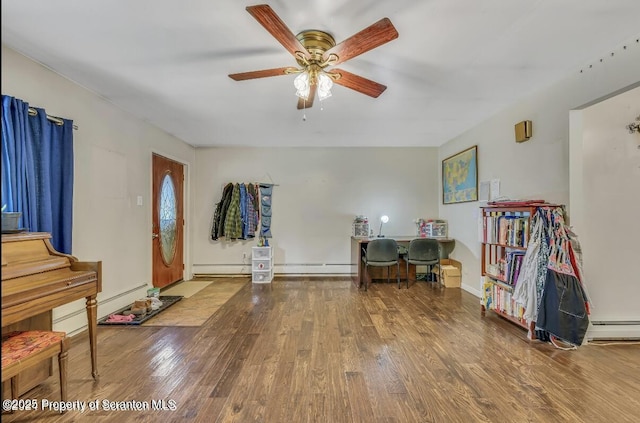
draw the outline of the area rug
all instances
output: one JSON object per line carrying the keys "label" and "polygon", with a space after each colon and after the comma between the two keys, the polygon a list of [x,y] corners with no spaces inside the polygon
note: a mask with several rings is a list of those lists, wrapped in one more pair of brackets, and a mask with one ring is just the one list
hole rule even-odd
{"label": "area rug", "polygon": [[[98,325],[121,325],[134,326],[139,325],[163,312],[184,298],[181,296],[160,296],[159,298],[163,304],[159,309],[148,312],[144,317],[137,316],[131,321],[112,322],[108,322],[109,316],[104,317],[98,321]],[[111,314],[122,315],[126,311],[131,309],[131,305],[129,305]]]}
{"label": "area rug", "polygon": [[161,291],[162,295],[175,296],[183,296],[184,298],[188,298],[196,294],[203,289],[209,285],[214,281],[208,280],[192,280],[190,281],[186,281],[180,282],[166,289]]}
{"label": "area rug", "polygon": [[250,278],[233,278],[215,278],[208,286],[189,298],[185,298],[165,313],[160,314],[151,319],[144,322],[143,326],[200,326],[207,320],[223,305],[248,283],[250,283]]}

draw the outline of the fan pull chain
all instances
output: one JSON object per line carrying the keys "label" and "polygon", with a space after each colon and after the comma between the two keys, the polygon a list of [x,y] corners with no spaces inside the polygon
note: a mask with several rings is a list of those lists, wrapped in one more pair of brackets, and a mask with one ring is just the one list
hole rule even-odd
{"label": "fan pull chain", "polygon": [[302,120],[305,121],[307,120],[306,113],[306,100],[307,99],[303,98],[303,115]]}

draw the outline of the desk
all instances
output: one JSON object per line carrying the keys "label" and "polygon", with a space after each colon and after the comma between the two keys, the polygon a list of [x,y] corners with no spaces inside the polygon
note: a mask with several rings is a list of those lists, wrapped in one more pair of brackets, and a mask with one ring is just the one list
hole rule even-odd
{"label": "desk", "polygon": [[[357,237],[351,236],[351,257],[352,279],[357,288],[364,280],[364,267],[362,259],[362,250],[366,248],[369,242],[377,238],[371,238]],[[455,240],[448,238],[437,238],[441,246],[441,259],[446,259],[453,250],[455,246]],[[400,245],[408,246],[410,241],[419,237],[413,236],[388,236],[384,238],[394,239]],[[383,268],[374,268],[370,267],[370,273],[373,279],[386,279],[386,270]],[[406,265],[404,260],[400,257],[400,280],[406,279]],[[391,266],[390,279],[395,281],[396,277],[396,268]],[[410,266],[410,277],[415,280],[415,266]]]}

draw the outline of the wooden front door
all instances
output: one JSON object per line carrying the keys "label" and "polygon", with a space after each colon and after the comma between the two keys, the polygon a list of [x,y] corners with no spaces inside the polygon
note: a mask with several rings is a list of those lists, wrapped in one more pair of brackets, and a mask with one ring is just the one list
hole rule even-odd
{"label": "wooden front door", "polygon": [[182,164],[153,153],[153,208],[152,247],[153,269],[152,282],[154,287],[163,287],[183,279],[184,269],[184,255],[183,251],[184,229],[183,201],[184,183],[184,169]]}

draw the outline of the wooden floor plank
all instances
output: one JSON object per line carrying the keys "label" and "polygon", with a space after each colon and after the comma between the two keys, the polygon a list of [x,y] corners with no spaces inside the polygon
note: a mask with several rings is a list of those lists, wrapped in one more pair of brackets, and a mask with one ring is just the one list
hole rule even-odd
{"label": "wooden floor plank", "polygon": [[[561,351],[546,343],[527,340],[525,331],[490,313],[481,318],[478,298],[458,289],[446,289],[429,282],[413,282],[409,288],[398,289],[396,284],[373,283],[367,292],[357,289],[348,278],[289,278],[262,285],[247,283],[200,327],[98,327],[98,359],[100,380],[93,381],[86,332],[73,338],[69,354],[68,400],[84,402],[106,400],[114,403],[165,401],[165,405],[175,404],[175,410],[124,411],[118,410],[71,411],[63,414],[52,411],[21,411],[3,416],[2,422],[41,421],[55,423],[82,422],[160,421],[177,422],[322,422],[333,423],[370,422],[604,422],[634,422],[640,414],[640,346],[629,343],[606,346],[585,345],[573,351]],[[58,379],[54,375],[22,398],[58,400]]]}

